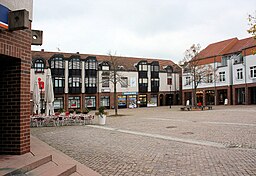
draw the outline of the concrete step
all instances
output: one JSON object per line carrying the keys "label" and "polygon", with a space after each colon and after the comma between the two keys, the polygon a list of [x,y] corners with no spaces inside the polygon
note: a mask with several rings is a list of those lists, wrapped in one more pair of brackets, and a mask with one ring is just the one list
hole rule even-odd
{"label": "concrete step", "polygon": [[62,165],[60,166],[59,166],[52,168],[41,174],[39,175],[42,176],[68,176],[76,172],[76,165]]}
{"label": "concrete step", "polygon": [[52,161],[52,155],[47,155],[49,156],[36,156],[29,158],[23,159],[25,160],[20,159],[20,160],[14,163],[12,164],[14,165],[9,165],[8,168],[1,169],[0,175],[8,176],[15,175],[23,175],[23,174],[28,172],[34,169],[51,161]]}
{"label": "concrete step", "polygon": [[47,170],[57,167],[57,164],[51,161],[49,162],[44,164],[24,174],[27,176],[31,176],[40,175],[47,171]]}

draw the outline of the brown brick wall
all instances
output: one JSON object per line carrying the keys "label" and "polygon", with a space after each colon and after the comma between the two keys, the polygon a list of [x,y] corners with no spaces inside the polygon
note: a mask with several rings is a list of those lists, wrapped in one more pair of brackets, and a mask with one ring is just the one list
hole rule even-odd
{"label": "brown brick wall", "polygon": [[27,30],[11,32],[5,30],[0,32],[0,127],[1,131],[0,150],[0,154],[23,154],[30,151],[30,85],[31,41],[31,30]]}

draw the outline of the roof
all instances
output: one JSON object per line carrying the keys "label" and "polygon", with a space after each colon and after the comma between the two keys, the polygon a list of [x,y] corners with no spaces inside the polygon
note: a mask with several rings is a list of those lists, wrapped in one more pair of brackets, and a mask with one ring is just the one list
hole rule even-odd
{"label": "roof", "polygon": [[249,48],[255,46],[256,46],[256,40],[252,37],[248,38],[246,38],[244,39],[238,40],[234,46],[228,51],[224,54],[228,54],[240,52],[244,49]]}
{"label": "roof", "polygon": [[[136,71],[136,68],[134,67],[138,62],[142,61],[146,61],[149,63],[153,63],[151,62],[157,61],[159,62],[160,70],[161,71],[165,70],[162,68],[169,65],[173,67],[174,71],[180,71],[180,67],[176,64],[170,60],[156,59],[146,58],[128,57],[116,56],[119,63],[121,63],[124,69],[125,70]],[[85,60],[88,56],[95,56],[97,60],[97,61],[101,62],[102,61],[109,61],[111,60],[110,56],[106,55],[85,54],[73,53],[54,52],[41,51],[32,51],[32,58],[42,58],[46,60],[48,60],[53,56],[57,54],[63,55],[64,58],[67,59],[74,55],[79,55],[81,58],[81,60]]]}
{"label": "roof", "polygon": [[215,43],[213,43],[209,45],[199,53],[199,57],[200,59],[212,57],[224,54],[227,51],[232,47],[233,47],[233,45],[239,40],[236,38],[233,38],[226,40]]}

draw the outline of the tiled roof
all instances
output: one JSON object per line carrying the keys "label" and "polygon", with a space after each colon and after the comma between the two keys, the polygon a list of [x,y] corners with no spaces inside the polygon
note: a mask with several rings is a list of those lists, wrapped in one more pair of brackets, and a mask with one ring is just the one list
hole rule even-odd
{"label": "tiled roof", "polygon": [[244,49],[254,46],[256,46],[256,40],[252,37],[248,38],[246,38],[244,39],[238,40],[234,46],[229,50],[224,54],[229,54],[233,53],[240,52]]}
{"label": "tiled roof", "polygon": [[[122,57],[116,56],[118,57],[117,62],[122,64],[121,65],[123,66],[124,70],[127,70],[136,71],[136,69],[134,66],[139,62],[143,60],[148,62],[149,63],[153,62],[154,61],[158,61],[159,63],[160,69],[161,71],[165,70],[162,68],[169,65],[173,67],[174,71],[180,72],[179,71],[181,70],[179,66],[170,60],[156,59],[145,58],[127,57]],[[95,56],[97,60],[97,61],[101,62],[102,61],[110,61],[110,56],[106,55],[101,55],[87,54],[69,53],[54,52],[40,51],[32,51],[32,58],[38,58],[40,57],[46,59],[44,60],[49,60],[50,58],[56,54],[64,55],[62,56],[66,59],[67,59],[71,57],[73,55],[79,55],[81,58],[81,60],[85,60],[88,56]]]}
{"label": "tiled roof", "polygon": [[213,43],[209,45],[199,53],[199,57],[200,59],[212,57],[224,54],[227,50],[229,50],[230,47],[235,44],[238,40],[237,38],[233,38],[231,39],[230,39],[222,41],[215,43]]}

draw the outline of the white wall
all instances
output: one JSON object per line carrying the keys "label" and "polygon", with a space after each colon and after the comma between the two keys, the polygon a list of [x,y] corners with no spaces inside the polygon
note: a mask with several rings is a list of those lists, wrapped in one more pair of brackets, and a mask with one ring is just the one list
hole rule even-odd
{"label": "white wall", "polygon": [[[120,84],[121,83],[117,83],[117,92],[138,92],[138,72],[126,71],[121,71],[123,72],[119,72],[117,73],[123,77],[128,77],[128,87],[126,88],[122,88]],[[98,79],[99,85],[99,92],[105,92],[101,90],[105,89],[107,91],[108,88],[103,88],[102,85],[102,75],[101,77],[102,71],[98,71],[99,75]],[[114,86],[110,81],[110,92],[114,92]]]}
{"label": "white wall", "polygon": [[250,75],[250,67],[255,66],[256,66],[256,55],[248,55],[250,56],[246,56],[244,60],[246,61],[246,82],[249,83],[256,83],[256,78],[251,78]]}

